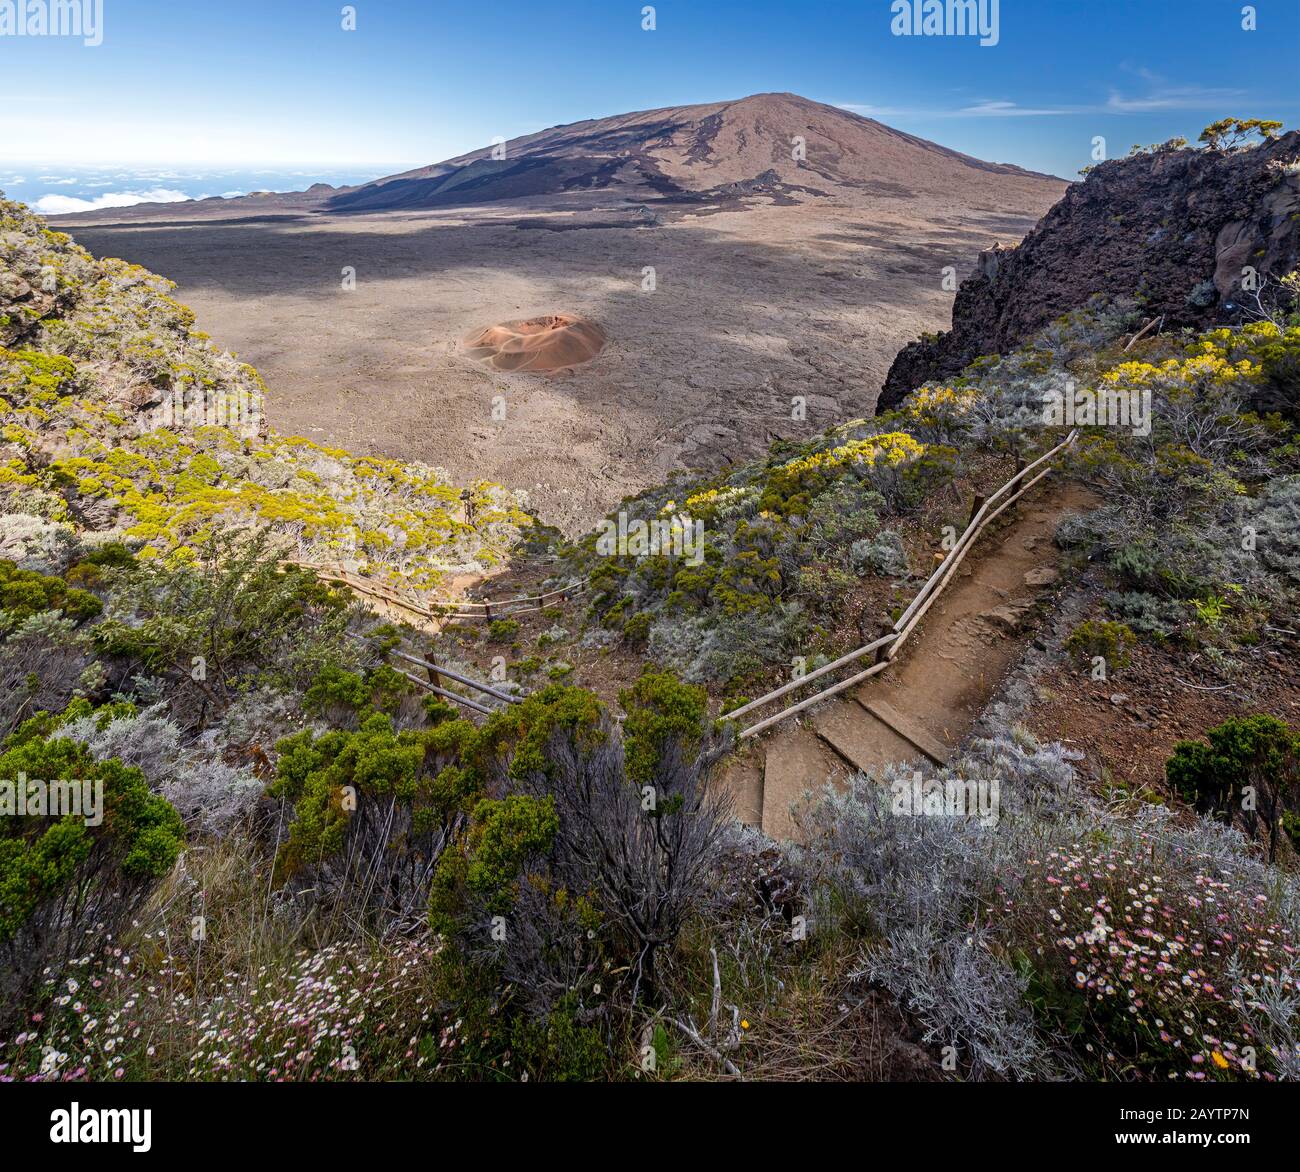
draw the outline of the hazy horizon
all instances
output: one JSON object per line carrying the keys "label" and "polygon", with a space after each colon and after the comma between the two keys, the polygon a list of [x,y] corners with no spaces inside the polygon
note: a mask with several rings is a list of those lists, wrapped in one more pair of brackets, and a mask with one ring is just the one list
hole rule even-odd
{"label": "hazy horizon", "polygon": [[[1196,134],[1205,123],[1228,114],[1300,123],[1300,101],[1275,79],[1289,77],[1300,42],[1300,11],[1296,5],[1260,3],[1254,31],[1243,30],[1240,6],[1212,0],[1167,0],[1135,7],[1120,0],[983,1],[983,12],[996,15],[996,43],[983,46],[977,36],[894,36],[890,0],[832,1],[792,11],[775,0],[717,0],[706,7],[660,2],[648,31],[642,7],[577,0],[562,21],[539,20],[505,0],[485,0],[469,12],[434,10],[414,0],[356,5],[355,29],[345,29],[340,7],[292,3],[267,8],[245,0],[223,5],[220,15],[149,0],[103,0],[102,43],[91,46],[74,37],[0,37],[1,97],[14,112],[0,152],[0,187],[36,207],[121,206],[145,193],[193,197],[247,189],[220,176],[289,176],[339,185],[425,165],[556,125],[647,109],[738,99],[759,92],[786,91],[847,109],[978,158],[1068,178],[1092,161],[1093,139],[1104,137],[1111,158],[1137,144]],[[155,172],[176,172],[185,182],[151,181]]]}

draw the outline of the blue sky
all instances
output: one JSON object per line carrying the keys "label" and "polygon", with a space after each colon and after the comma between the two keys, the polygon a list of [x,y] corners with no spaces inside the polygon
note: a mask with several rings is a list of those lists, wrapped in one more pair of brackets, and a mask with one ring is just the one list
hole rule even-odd
{"label": "blue sky", "polygon": [[644,108],[724,99],[783,89],[851,109],[977,156],[1069,176],[1088,163],[1093,135],[1105,135],[1111,154],[1180,133],[1192,138],[1207,121],[1226,114],[1280,118],[1300,126],[1300,0],[1258,0],[1256,32],[1244,31],[1238,0],[1000,0],[998,45],[982,48],[974,38],[891,36],[890,0],[659,0],[656,31],[642,31],[642,0],[356,0],[357,31],[344,31],[335,0],[224,0],[217,4],[166,0],[104,0],[103,44],[90,48],[70,38],[0,37],[0,186],[42,162],[41,174],[58,175],[77,167],[104,173],[210,173],[204,194],[241,186],[220,181],[237,173],[274,170],[333,180],[423,164],[554,124]]}

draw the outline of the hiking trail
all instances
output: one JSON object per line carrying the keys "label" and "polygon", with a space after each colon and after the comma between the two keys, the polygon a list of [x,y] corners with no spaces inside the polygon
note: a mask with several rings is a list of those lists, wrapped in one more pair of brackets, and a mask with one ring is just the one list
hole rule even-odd
{"label": "hiking trail", "polygon": [[1086,487],[1058,483],[1045,492],[1028,496],[966,559],[891,668],[764,735],[732,758],[722,777],[734,794],[736,817],[777,839],[789,839],[796,833],[789,809],[808,791],[816,792],[825,782],[842,787],[855,771],[877,772],[888,763],[922,761],[943,765],[958,747],[1024,647],[1023,627],[1037,602],[1060,578],[1060,555],[1052,536],[1064,515],[1088,508],[1092,498]]}

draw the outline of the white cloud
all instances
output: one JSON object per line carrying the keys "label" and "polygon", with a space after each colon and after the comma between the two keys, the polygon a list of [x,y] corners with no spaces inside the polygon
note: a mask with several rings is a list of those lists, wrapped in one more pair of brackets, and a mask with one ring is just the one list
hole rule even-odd
{"label": "white cloud", "polygon": [[1057,116],[1074,112],[1068,109],[1060,107],[1050,108],[1023,107],[1012,101],[1000,100],[983,100],[971,106],[964,107],[956,112],[956,116],[975,117],[981,116],[998,117],[1024,117]]}
{"label": "white cloud", "polygon": [[930,118],[1028,117],[1060,116],[1088,112],[1086,107],[1027,107],[1008,100],[982,100],[973,104],[955,108],[889,107],[850,103],[840,104],[840,108],[871,118],[905,117]]}
{"label": "white cloud", "polygon": [[47,215],[55,215],[98,210],[104,208],[128,207],[143,203],[166,203],[186,201],[191,197],[180,191],[163,188],[157,188],[145,191],[106,193],[89,200],[53,194],[43,196],[32,205],[34,211]]}
{"label": "white cloud", "polygon": [[1123,113],[1135,113],[1164,110],[1193,110],[1216,109],[1225,103],[1239,99],[1243,91],[1238,89],[1197,87],[1195,86],[1154,88],[1148,94],[1140,96],[1126,96],[1115,90],[1111,91],[1106,108],[1108,112]]}
{"label": "white cloud", "polygon": [[1050,117],[1088,115],[1125,115],[1165,111],[1217,109],[1241,98],[1243,91],[1238,89],[1169,84],[1162,78],[1148,70],[1127,68],[1127,72],[1135,73],[1145,85],[1145,93],[1126,94],[1111,86],[1105,103],[1071,104],[1028,106],[1007,99],[982,99],[966,105],[951,107],[897,107],[852,103],[840,103],[840,108],[871,118],[905,117],[933,119],[966,118]]}

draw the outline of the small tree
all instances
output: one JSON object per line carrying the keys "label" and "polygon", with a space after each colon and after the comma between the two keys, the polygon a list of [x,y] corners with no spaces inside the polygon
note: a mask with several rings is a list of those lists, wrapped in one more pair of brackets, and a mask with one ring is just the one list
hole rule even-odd
{"label": "small tree", "polygon": [[1250,144],[1252,138],[1256,135],[1266,141],[1274,140],[1284,124],[1279,120],[1241,119],[1229,117],[1211,123],[1201,133],[1198,140],[1212,150],[1233,150]]}
{"label": "small tree", "polygon": [[1300,793],[1300,736],[1283,722],[1265,713],[1246,717],[1232,718],[1205,733],[1209,744],[1198,741],[1179,741],[1166,765],[1166,775],[1173,789],[1200,813],[1212,815],[1240,828],[1253,839],[1264,838],[1270,861],[1274,860],[1285,813],[1295,810]]}
{"label": "small tree", "polygon": [[325,585],[309,572],[281,565],[281,557],[264,532],[253,536],[217,534],[211,538],[197,563],[144,562],[121,573],[115,584],[113,606],[107,618],[93,629],[94,648],[112,661],[115,675],[125,678],[142,671],[166,682],[172,717],[185,728],[200,728],[220,720],[233,701],[256,685],[286,690],[307,689],[325,665],[352,667],[359,656],[344,636],[353,602],[348,594]]}
{"label": "small tree", "polygon": [[[444,857],[434,884],[434,924],[443,931],[456,927],[468,953],[501,966],[503,977],[526,998],[534,1013],[548,1011],[560,997],[590,978],[596,954],[614,956],[617,970],[628,972],[632,1001],[658,997],[658,963],[699,901],[730,810],[722,788],[708,785],[710,771],[729,745],[728,734],[708,719],[706,693],[667,674],[647,673],[619,697],[628,714],[621,731],[603,705],[589,692],[553,684],[491,719],[465,758],[488,794],[518,795],[531,800],[507,808],[494,799],[478,806],[470,832]],[[491,916],[506,916],[505,939],[496,941],[483,927]],[[512,847],[489,858],[488,849],[504,842]]]}
{"label": "small tree", "polygon": [[317,736],[310,729],[279,742],[278,776],[270,792],[292,804],[293,818],[276,862],[280,876],[380,923],[424,915],[431,878],[444,850],[465,822],[480,794],[473,775],[459,765],[463,746],[472,741],[476,730],[466,721],[454,719],[449,709],[436,707],[433,728],[396,732],[389,716],[372,710],[355,732],[333,730]]}

